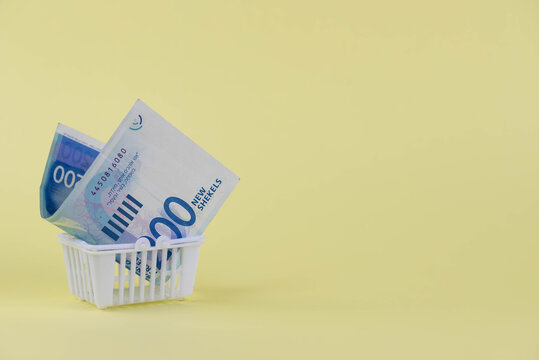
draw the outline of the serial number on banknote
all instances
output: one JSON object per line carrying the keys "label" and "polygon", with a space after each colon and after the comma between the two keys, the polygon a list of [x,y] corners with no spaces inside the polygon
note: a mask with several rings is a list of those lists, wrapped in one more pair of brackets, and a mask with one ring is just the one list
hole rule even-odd
{"label": "serial number on banknote", "polygon": [[117,167],[124,157],[124,155],[127,152],[125,148],[121,148],[120,150],[113,159],[110,166],[108,168],[98,180],[92,191],[91,189],[91,194],[95,196],[102,188],[103,187],[105,182],[109,179],[113,172],[116,167]]}

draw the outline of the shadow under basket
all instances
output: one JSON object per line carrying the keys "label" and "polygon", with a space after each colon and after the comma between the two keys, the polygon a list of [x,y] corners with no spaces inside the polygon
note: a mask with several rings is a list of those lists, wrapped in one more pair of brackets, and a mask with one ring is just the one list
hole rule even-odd
{"label": "shadow under basket", "polygon": [[132,244],[92,245],[66,234],[58,234],[58,240],[62,244],[70,292],[81,299],[96,305],[100,309],[112,306],[172,299],[181,299],[192,294],[194,285],[200,247],[204,239],[204,235],[195,236],[172,240],[163,236],[156,240],[155,246],[151,246],[149,239],[141,238]]}

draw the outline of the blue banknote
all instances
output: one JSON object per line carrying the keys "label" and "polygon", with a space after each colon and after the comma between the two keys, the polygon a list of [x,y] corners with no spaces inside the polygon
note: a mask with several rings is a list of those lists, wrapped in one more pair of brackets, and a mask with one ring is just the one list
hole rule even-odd
{"label": "blue banknote", "polygon": [[[132,243],[144,236],[153,246],[159,236],[164,235],[172,239],[182,238],[202,233],[232,191],[239,180],[237,176],[145,104],[138,100],[100,152],[90,146],[85,150],[89,155],[86,169],[80,164],[74,167],[71,162],[60,161],[59,156],[51,156],[45,172],[42,188],[42,216],[66,232],[91,244],[111,244]],[[63,184],[68,190],[58,187],[61,170],[57,170],[55,178],[56,163],[71,166],[68,170],[65,166],[64,181],[67,171],[72,171],[77,178],[71,187],[71,172],[68,180]],[[63,141],[55,138],[55,143]]]}
{"label": "blue banknote", "polygon": [[104,144],[86,135],[64,125],[58,124],[49,154],[40,189],[40,211],[42,217],[47,218],[56,212],[61,205],[84,175],[86,171],[95,160]]}

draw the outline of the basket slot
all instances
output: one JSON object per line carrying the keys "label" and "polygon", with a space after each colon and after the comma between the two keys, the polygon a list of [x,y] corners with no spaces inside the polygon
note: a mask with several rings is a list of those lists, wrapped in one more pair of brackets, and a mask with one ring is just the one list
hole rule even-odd
{"label": "basket slot", "polygon": [[84,299],[87,300],[89,299],[87,285],[86,273],[85,272],[83,256],[82,252],[78,251],[77,253],[78,257],[79,271],[80,277],[82,284],[82,294]]}
{"label": "basket slot", "polygon": [[80,298],[84,299],[84,289],[82,281],[82,275],[80,269],[80,264],[79,251],[74,250],[73,253],[74,262],[75,276],[77,280],[78,287],[78,291],[77,296]]}
{"label": "basket slot", "polygon": [[66,265],[66,271],[68,280],[69,288],[71,293],[74,293],[74,286],[72,277],[71,264],[71,260],[69,254],[70,248],[65,245],[62,245],[65,263]]}
{"label": "basket slot", "polygon": [[132,251],[131,254],[130,273],[129,271],[130,276],[129,287],[129,300],[132,304],[134,301],[135,290],[135,286],[136,264],[136,251]]}
{"label": "basket slot", "polygon": [[94,298],[93,279],[89,264],[89,258],[87,254],[82,254],[83,256],[85,273],[86,275],[88,289],[89,301],[91,302],[95,302]]}
{"label": "basket slot", "polygon": [[182,263],[183,249],[179,247],[178,252],[178,260],[180,264],[179,263],[178,270],[178,277],[177,282],[176,295],[177,297],[181,296],[182,291],[181,291],[183,283],[182,278],[183,280],[183,261]]}
{"label": "basket slot", "polygon": [[150,283],[149,292],[150,300],[154,301],[155,297],[155,288],[156,272],[156,268],[157,254],[158,250],[152,250],[151,253],[152,253],[152,257],[150,275]]}
{"label": "basket slot", "polygon": [[72,275],[75,293],[76,296],[80,298],[80,294],[81,292],[80,288],[81,286],[79,280],[80,280],[78,276],[77,277],[76,264],[75,249],[71,248],[69,248],[70,266],[70,268]]}
{"label": "basket slot", "polygon": [[75,261],[73,253],[74,252],[73,248],[69,247],[68,249],[69,269],[71,273],[72,280],[73,284],[73,293],[77,296],[79,296],[79,286],[78,279],[76,275],[75,266]]}
{"label": "basket slot", "polygon": [[120,256],[120,264],[118,269],[119,273],[118,293],[119,295],[119,304],[123,304],[124,302],[124,297],[125,277],[125,269],[126,257],[126,253],[121,253]]}
{"label": "basket slot", "polygon": [[139,284],[139,297],[138,301],[143,302],[145,293],[144,294],[145,289],[145,285],[146,281],[145,282],[146,274],[147,253],[148,252],[144,250],[142,251],[141,252],[141,261],[140,270],[139,275],[140,273]]}
{"label": "basket slot", "polygon": [[162,251],[161,264],[160,285],[160,298],[163,299],[165,298],[166,274],[167,276],[167,266],[166,262],[167,256],[166,257],[168,248],[164,248],[160,251]]}
{"label": "basket slot", "polygon": [[170,286],[170,295],[171,297],[175,297],[176,293],[176,283],[177,271],[178,253],[178,249],[173,247],[172,251],[171,270],[171,276],[169,280]]}

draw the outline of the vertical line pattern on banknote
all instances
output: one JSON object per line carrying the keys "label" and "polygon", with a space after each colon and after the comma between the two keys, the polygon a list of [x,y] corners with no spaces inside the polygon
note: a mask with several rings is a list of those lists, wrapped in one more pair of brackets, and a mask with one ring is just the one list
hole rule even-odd
{"label": "vertical line pattern on banknote", "polygon": [[[129,204],[126,200],[122,201],[123,209],[122,206],[118,207],[117,211],[127,219],[120,217],[117,213],[112,215],[113,219],[117,220],[120,224],[127,228],[134,217],[126,211],[130,211],[134,215],[138,214],[138,210],[134,207],[142,208],[143,204],[141,203],[128,193],[126,197],[133,205]],[[100,230],[105,234],[111,238],[112,240],[117,241],[120,235],[107,226],[106,225]],[[111,219],[109,219],[108,223],[110,226],[121,234],[126,230]]]}

